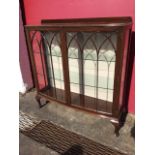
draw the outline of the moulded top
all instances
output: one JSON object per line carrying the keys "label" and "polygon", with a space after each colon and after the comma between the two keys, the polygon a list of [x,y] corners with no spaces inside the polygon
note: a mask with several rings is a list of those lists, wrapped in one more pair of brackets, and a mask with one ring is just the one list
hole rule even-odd
{"label": "moulded top", "polygon": [[130,17],[105,17],[103,18],[79,18],[63,19],[45,19],[41,20],[41,24],[46,25],[57,25],[74,26],[78,26],[76,25],[82,26],[86,26],[90,25],[97,26],[127,26],[132,25],[132,18]]}

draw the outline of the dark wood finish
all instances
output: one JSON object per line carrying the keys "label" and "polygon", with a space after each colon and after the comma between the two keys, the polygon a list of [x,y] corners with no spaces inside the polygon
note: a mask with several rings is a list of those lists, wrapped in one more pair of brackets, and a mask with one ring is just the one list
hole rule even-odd
{"label": "dark wood finish", "polygon": [[124,45],[125,35],[123,31],[119,32],[118,31],[117,42],[116,58],[115,76],[114,85],[114,102],[112,112],[114,116],[115,117],[119,117],[119,108],[120,100],[119,102],[120,98],[120,88],[121,78],[122,72],[122,68],[123,62],[122,64],[123,58],[123,51]]}
{"label": "dark wood finish", "polygon": [[44,19],[40,22],[43,24],[58,25],[56,24],[61,25],[69,25],[67,26],[71,25],[75,25],[75,26],[79,25],[79,24],[83,26],[86,25],[88,26],[88,24],[91,25],[91,24],[98,26],[100,25],[105,26],[103,25],[110,26],[123,26],[130,25],[132,24],[132,20],[131,17],[107,17],[103,18],[80,18],[64,19]]}
{"label": "dark wood finish", "polygon": [[39,85],[37,77],[37,72],[36,68],[35,63],[33,52],[32,45],[31,46],[30,32],[28,29],[25,29],[26,37],[28,47],[29,57],[30,55],[30,60],[32,67],[32,72],[33,70],[32,74],[34,79],[32,80],[34,80],[34,84],[37,89],[38,92],[39,88]]}
{"label": "dark wood finish", "polygon": [[[43,25],[35,26],[25,26],[26,31],[29,50],[31,57],[31,61],[33,65],[33,72],[34,74],[36,87],[38,92],[37,96],[43,97],[50,101],[53,100],[71,107],[82,110],[97,114],[102,115],[109,118],[116,127],[116,132],[118,132],[120,126],[119,122],[126,103],[124,97],[125,99],[126,84],[127,74],[127,70],[128,66],[127,65],[129,57],[129,52],[125,53],[125,50],[129,50],[129,44],[131,32],[132,21],[130,17],[114,17],[110,18],[103,18],[77,19],[55,20],[42,20]],[[115,74],[114,83],[114,87],[113,102],[106,104],[105,101],[90,97],[80,94],[72,93],[70,90],[69,69],[68,58],[67,36],[67,32],[90,32],[94,33],[99,32],[115,32],[117,35],[117,46],[115,51],[116,53]],[[64,78],[64,85],[65,89],[64,91],[56,89],[55,91],[60,92],[60,94],[65,94],[65,100],[60,100],[54,96],[54,88],[45,87],[45,88],[39,91],[38,80],[36,73],[36,69],[33,52],[32,46],[30,40],[30,31],[49,32],[49,31],[54,32],[60,32],[60,45],[62,53],[63,74]],[[83,64],[81,62],[80,70],[82,83],[83,85]],[[125,49],[125,44],[128,44],[128,49]],[[76,102],[72,103],[71,99]],[[77,99],[79,99],[80,103],[77,102]],[[129,32],[128,36],[125,35]],[[83,87],[80,88],[84,91]],[[98,78],[97,83],[98,85]],[[125,65],[125,70],[124,68]],[[46,71],[47,73],[47,68]],[[97,71],[98,73],[98,68]]]}
{"label": "dark wood finish", "polygon": [[65,88],[66,92],[65,90],[65,96],[67,104],[71,105],[69,104],[71,104],[70,89],[69,74],[68,60],[68,56],[67,43],[66,34],[63,32],[60,33],[61,43],[62,56],[63,64],[64,78]]}
{"label": "dark wood finish", "polygon": [[83,110],[88,113],[93,114],[100,117],[108,118],[112,120],[114,120],[118,125],[118,119],[112,116],[112,114],[107,112],[100,111],[96,112],[95,110],[90,110],[89,108],[85,108],[85,110],[83,107],[75,105],[76,104],[72,105],[69,105],[64,102],[60,100],[58,100],[48,95],[50,94],[46,93],[46,91],[44,92],[38,92],[38,93],[37,95],[41,98],[46,98],[46,100],[50,102],[50,101],[54,101],[60,104],[67,106],[67,107],[76,109],[82,111],[80,110],[84,111]]}
{"label": "dark wood finish", "polygon": [[84,25],[80,25],[82,24],[76,25],[78,24],[70,26],[66,25],[62,25],[56,24],[58,25],[51,25],[53,26],[47,25],[41,25],[37,26],[27,25],[24,27],[29,30],[44,31],[62,31],[62,28],[64,32],[91,32],[95,31],[100,32],[102,31],[103,32],[121,31],[125,29],[124,28],[128,29],[132,26],[131,25],[123,26],[107,26],[106,24],[102,25],[88,25],[90,24]]}
{"label": "dark wood finish", "polygon": [[[128,46],[127,50],[126,63],[125,70],[126,70],[125,74],[125,78],[124,78],[126,82],[128,79],[128,75],[129,65],[130,51],[131,41],[131,37],[132,29],[129,29],[129,33],[128,40],[127,45],[128,43],[127,48]],[[124,87],[123,90],[124,88],[123,102],[127,103],[126,102],[126,97],[127,93],[125,92],[129,91],[127,89],[127,82],[124,83]],[[125,109],[123,110],[127,111],[127,104],[123,104],[122,109]]]}

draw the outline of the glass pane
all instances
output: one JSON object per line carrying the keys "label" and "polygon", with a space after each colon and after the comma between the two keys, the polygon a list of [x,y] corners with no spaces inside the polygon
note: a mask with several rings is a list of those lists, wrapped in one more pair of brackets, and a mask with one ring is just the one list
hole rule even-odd
{"label": "glass pane", "polygon": [[[116,57],[115,53],[116,45],[117,38],[115,33],[110,33],[96,32],[92,33],[82,32],[75,33],[67,33],[67,40],[69,64],[69,68],[70,86],[71,92],[74,92],[74,94],[71,93],[71,98],[76,97],[76,102],[79,101],[81,106],[85,106],[87,108],[98,108],[95,110],[102,110],[106,111],[107,105],[105,104],[110,104],[110,107],[113,100],[114,78]],[[101,109],[97,107],[97,103]],[[81,96],[84,95],[84,98]]]}
{"label": "glass pane", "polygon": [[107,62],[103,61],[98,61],[98,87],[106,89],[107,87],[107,80],[108,70],[108,66]]}
{"label": "glass pane", "polygon": [[96,84],[96,62],[89,60],[85,60],[84,63],[84,84],[90,86],[94,86],[95,88]]}
{"label": "glass pane", "polygon": [[95,87],[85,86],[85,91],[84,95],[91,97],[96,98],[96,92]]}
{"label": "glass pane", "polygon": [[56,88],[63,89],[64,89],[64,82],[57,79],[55,79]]}
{"label": "glass pane", "polygon": [[110,89],[114,89],[114,80],[115,66],[115,62],[111,62],[109,66],[109,74],[108,87]]}
{"label": "glass pane", "polygon": [[[84,73],[84,88],[85,102],[85,106],[89,108],[91,108],[95,107],[94,102],[95,104],[95,100],[93,100],[97,97],[96,91],[97,81],[97,63],[97,53],[94,41],[92,40],[93,36],[93,33],[82,33],[83,35],[84,40],[83,47],[83,55]],[[91,103],[93,105],[87,104],[91,102]],[[94,99],[90,99],[93,98],[95,98]],[[87,98],[90,97],[92,98]],[[87,96],[89,97],[86,97]]]}
{"label": "glass pane", "polygon": [[59,34],[52,32],[47,32],[43,34],[44,43],[46,56],[47,66],[48,71],[48,75],[49,81],[48,79],[49,84],[49,88],[47,89],[51,89],[52,95],[54,91],[55,92],[55,96],[52,96],[60,100],[64,100],[64,79],[63,74],[62,57],[60,45],[60,39]]}
{"label": "glass pane", "polygon": [[78,85],[79,81],[79,67],[78,60],[76,59],[69,59],[69,64],[70,68],[69,66],[70,78],[70,82],[73,83],[77,83]]}
{"label": "glass pane", "polygon": [[113,100],[113,90],[108,89],[108,97],[107,101],[112,102]]}
{"label": "glass pane", "polygon": [[79,84],[70,83],[72,84],[70,84],[71,90],[71,92],[74,92],[79,94],[80,92],[79,88]]}
{"label": "glass pane", "polygon": [[[110,36],[111,36],[109,39],[106,39],[106,40],[100,47],[99,53],[98,56],[99,63],[98,61],[99,68],[98,75],[99,73],[98,80],[98,87],[101,87],[105,89],[105,93],[100,94],[100,96],[103,95],[105,96],[106,93],[106,101],[113,102],[113,97],[114,81],[115,65],[116,57],[115,53],[116,43],[116,36],[114,33],[112,36],[110,35],[112,34],[107,34],[107,37]],[[100,97],[99,98],[100,100]],[[108,105],[108,102],[107,103]]]}
{"label": "glass pane", "polygon": [[103,53],[102,53],[105,57],[108,62],[115,61],[115,52],[112,50],[108,50],[106,51]]}
{"label": "glass pane", "polygon": [[45,70],[45,64],[42,49],[41,35],[39,31],[31,31],[31,33],[30,33],[32,46],[34,59],[36,68],[37,75],[38,85],[39,89],[41,90],[47,86],[47,81],[46,77],[47,78]]}
{"label": "glass pane", "polygon": [[60,57],[52,56],[53,63],[54,73],[55,79],[59,79],[63,81],[63,74],[62,61],[62,57]]}
{"label": "glass pane", "polygon": [[98,88],[98,99],[105,100],[107,99],[107,90],[106,89]]}
{"label": "glass pane", "polygon": [[68,53],[69,73],[70,83],[71,99],[71,104],[75,105],[80,106],[80,94],[83,92],[80,92],[80,75],[79,70],[81,63],[80,65],[79,51],[78,53],[79,49],[78,44],[76,39],[77,39],[76,33],[68,33],[67,37],[68,43]]}

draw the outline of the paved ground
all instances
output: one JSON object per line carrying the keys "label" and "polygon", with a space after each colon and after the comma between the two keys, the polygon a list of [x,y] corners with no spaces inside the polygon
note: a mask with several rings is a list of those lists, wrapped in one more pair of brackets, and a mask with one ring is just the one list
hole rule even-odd
{"label": "paved ground", "polygon": [[[39,119],[43,119],[50,120],[59,125],[62,126],[67,129],[80,134],[91,139],[96,141],[100,143],[133,155],[134,153],[134,117],[131,115],[128,116],[126,122],[124,126],[120,131],[120,135],[118,138],[114,133],[114,128],[112,124],[106,119],[102,117],[95,115],[90,114],[82,111],[78,111],[76,110],[54,102],[48,104],[42,108],[41,109],[39,108],[37,103],[34,98],[35,92],[27,93],[25,97],[20,96],[20,102],[19,107],[21,111],[25,112],[30,115],[38,117]],[[21,134],[20,135],[20,155],[54,155],[53,151],[40,144]]]}
{"label": "paved ground", "polygon": [[20,133],[20,142],[19,149],[20,147],[19,152],[19,154],[22,155],[60,155],[54,151],[53,151],[50,149],[39,143],[38,143],[35,141],[24,135]]}

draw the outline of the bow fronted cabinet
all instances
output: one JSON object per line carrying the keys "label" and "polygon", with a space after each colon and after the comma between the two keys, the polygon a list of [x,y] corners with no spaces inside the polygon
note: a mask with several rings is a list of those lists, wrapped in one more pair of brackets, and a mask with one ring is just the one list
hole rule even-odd
{"label": "bow fronted cabinet", "polygon": [[40,106],[42,106],[40,99],[43,98],[47,101],[56,101],[65,105],[97,114],[105,116],[114,124],[119,128],[122,113],[126,111],[125,107],[125,97],[127,77],[129,53],[130,37],[131,36],[132,20],[130,17],[113,17],[111,18],[71,19],[61,20],[42,20],[40,26],[25,26],[27,41],[31,62],[33,69],[33,75],[37,92],[36,98]]}

